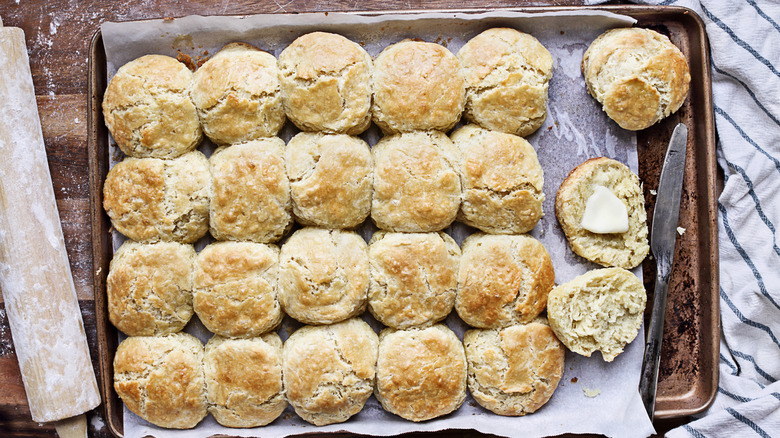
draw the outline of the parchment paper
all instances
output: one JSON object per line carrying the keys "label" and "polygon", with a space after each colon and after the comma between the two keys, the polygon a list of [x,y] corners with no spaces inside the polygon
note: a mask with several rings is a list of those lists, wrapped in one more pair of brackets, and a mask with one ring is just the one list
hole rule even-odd
{"label": "parchment paper", "polygon": [[[554,56],[554,69],[549,91],[549,115],[544,125],[527,139],[536,148],[544,173],[544,217],[531,233],[543,243],[552,257],[559,284],[598,266],[576,256],[569,248],[554,216],[555,193],[569,171],[591,157],[607,156],[625,163],[637,172],[636,136],[611,122],[587,93],[580,69],[580,60],[589,43],[605,29],[633,25],[634,19],[609,13],[579,12],[528,14],[500,11],[480,14],[439,13],[382,15],[323,14],[265,15],[242,17],[191,17],[140,22],[104,23],[102,27],[109,77],[123,64],[145,54],[158,53],[176,57],[178,50],[196,60],[212,55],[229,42],[244,41],[277,55],[298,36],[316,30],[336,32],[360,43],[373,57],[390,44],[406,38],[417,38],[443,44],[454,53],[470,38],[489,27],[508,26],[534,35]],[[316,427],[302,421],[290,407],[273,424],[257,429],[224,429],[209,415],[195,430],[179,431],[156,428],[124,408],[124,437],[201,437],[216,434],[273,438],[303,433],[344,431],[370,435],[384,436],[416,431],[434,431],[450,429],[472,429],[496,435],[534,437],[567,433],[596,433],[614,437],[645,437],[655,432],[644,410],[637,389],[641,367],[644,333],[642,329],[635,341],[612,363],[605,363],[598,352],[589,359],[567,351],[564,376],[552,399],[536,413],[523,417],[501,417],[481,408],[469,395],[462,407],[453,414],[422,423],[409,422],[384,411],[372,395],[362,411],[345,423]],[[459,243],[474,230],[457,223],[447,230]],[[206,342],[211,336],[195,318],[186,330]],[[445,321],[461,338],[467,326],[453,313]],[[299,325],[287,317],[278,331],[284,340]],[[373,146],[380,135],[375,126],[362,136]],[[280,135],[286,142],[297,131],[289,123]],[[369,220],[359,231],[368,240],[374,229]],[[121,153],[114,150],[112,162],[121,159]],[[201,148],[208,154],[213,148],[207,143]],[[382,326],[366,316],[376,330]],[[639,268],[634,272],[642,278]]]}

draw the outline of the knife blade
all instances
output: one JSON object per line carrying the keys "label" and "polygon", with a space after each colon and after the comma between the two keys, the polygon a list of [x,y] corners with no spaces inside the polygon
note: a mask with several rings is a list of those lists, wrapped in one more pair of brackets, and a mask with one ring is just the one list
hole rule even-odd
{"label": "knife blade", "polygon": [[651,420],[654,416],[658,374],[669,278],[672,270],[678,223],[687,143],[687,127],[683,124],[678,124],[673,131],[661,172],[653,217],[650,240],[651,250],[656,261],[657,271],[652,312],[647,332],[647,339],[644,354],[639,390],[642,401]]}

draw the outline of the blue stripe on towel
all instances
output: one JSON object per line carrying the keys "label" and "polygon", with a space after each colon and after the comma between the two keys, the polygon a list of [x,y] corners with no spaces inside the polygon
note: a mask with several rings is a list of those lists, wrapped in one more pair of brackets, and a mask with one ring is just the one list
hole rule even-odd
{"label": "blue stripe on towel", "polygon": [[721,387],[718,387],[718,392],[725,395],[726,396],[742,403],[744,403],[752,401],[752,399],[751,399],[734,394],[728,391],[727,391]]}
{"label": "blue stripe on towel", "polygon": [[735,418],[752,429],[760,436],[763,438],[771,438],[771,435],[767,434],[764,430],[751,420],[741,414],[732,408],[728,408],[725,410]]}
{"label": "blue stripe on towel", "polygon": [[702,10],[708,18],[730,36],[735,43],[747,51],[760,62],[772,71],[776,76],[780,77],[780,72],[766,59],[747,43],[736,35],[733,30],[714,15],[702,4],[701,5]]}
{"label": "blue stripe on towel", "polygon": [[776,231],[774,225],[764,213],[757,195],[755,192],[753,182],[744,170],[739,166],[724,159],[727,165],[741,175],[748,187],[748,193],[754,201],[756,210],[759,216],[772,233],[772,238],[773,248],[776,254],[780,256],[780,250],[776,243]]}
{"label": "blue stripe on towel", "polygon": [[737,240],[735,235],[728,221],[727,213],[725,207],[718,201],[717,206],[722,218],[723,224],[730,241],[751,270],[758,284],[760,291],[776,308],[780,309],[780,307],[768,292],[766,288],[761,275],[747,253]]}
{"label": "blue stripe on towel", "polygon": [[732,348],[732,354],[737,357],[746,360],[751,363],[758,374],[768,381],[774,382],[778,380],[772,376],[765,371],[760,367],[757,364],[755,360],[752,356],[745,353],[740,352]]}
{"label": "blue stripe on towel", "polygon": [[770,395],[771,395],[779,400],[780,400],[780,393],[774,392],[770,393]]}
{"label": "blue stripe on towel", "polygon": [[683,428],[691,435],[696,438],[706,438],[706,436],[702,433],[690,426],[691,425],[685,424],[687,425],[683,425]]}
{"label": "blue stripe on towel", "polygon": [[775,344],[780,348],[780,343],[773,333],[769,327],[763,324],[754,321],[744,316],[734,303],[731,300],[722,288],[720,288],[720,297],[727,305],[737,317],[743,323],[763,331],[767,333]]}
{"label": "blue stripe on towel", "polygon": [[[735,376],[739,374],[739,370],[737,366],[726,358],[721,352],[720,355],[720,360],[724,363],[734,372],[730,374]],[[721,293],[723,293],[722,288],[721,289]]]}
{"label": "blue stripe on towel", "polygon": [[715,113],[721,116],[725,119],[735,128],[743,139],[749,143],[758,151],[763,155],[770,159],[774,164],[777,170],[780,172],[780,162],[773,156],[767,152],[762,148],[745,133],[741,128],[725,111],[716,105],[714,105]]}
{"label": "blue stripe on towel", "polygon": [[780,32],[780,26],[773,20],[762,10],[759,7],[754,0],[747,0],[747,3],[754,7],[754,8],[760,16],[766,20],[773,25],[774,28]]}
{"label": "blue stripe on towel", "polygon": [[722,70],[713,62],[712,66],[715,71],[720,74],[730,78],[740,84],[751,97],[756,104],[774,123],[780,126],[780,121],[762,104],[758,98],[750,88],[750,87],[735,76],[727,72]]}

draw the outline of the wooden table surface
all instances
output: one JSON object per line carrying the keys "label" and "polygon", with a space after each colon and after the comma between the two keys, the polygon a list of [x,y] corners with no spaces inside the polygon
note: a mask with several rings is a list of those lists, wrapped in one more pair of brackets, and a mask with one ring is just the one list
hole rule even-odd
{"label": "wooden table surface", "polygon": [[[22,28],[25,34],[51,173],[67,247],[93,360],[97,358],[95,318],[93,302],[92,261],[87,144],[87,64],[90,39],[103,22],[182,16],[193,14],[212,15],[358,10],[414,9],[437,9],[471,7],[514,7],[528,5],[529,1],[477,0],[466,4],[453,0],[373,0],[363,1],[309,0],[262,0],[258,1],[204,0],[145,0],[140,2],[104,0],[5,0],[0,3],[0,15],[5,26]],[[35,423],[31,420],[3,304],[0,296],[0,437],[47,437],[56,436],[52,425]],[[101,407],[88,414],[90,436],[109,437],[110,433],[104,424]],[[534,2],[549,5],[580,5],[581,0]]]}

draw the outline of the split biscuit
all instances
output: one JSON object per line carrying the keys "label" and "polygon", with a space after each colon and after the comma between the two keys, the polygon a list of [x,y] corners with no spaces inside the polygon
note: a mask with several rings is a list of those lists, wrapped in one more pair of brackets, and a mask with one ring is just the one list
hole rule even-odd
{"label": "split biscuit", "polygon": [[367,323],[358,318],[352,318],[332,325],[316,326],[305,326],[294,332],[285,343],[283,354],[285,386],[289,402],[301,418],[310,423],[319,426],[343,422],[360,412],[373,391],[378,344],[378,337]]}
{"label": "split biscuit", "polygon": [[589,358],[594,351],[601,351],[603,359],[607,362],[612,362],[637,335],[643,320],[646,301],[646,293],[642,281],[631,272],[621,268],[603,268],[590,271],[553,289],[549,295],[547,312],[550,325],[558,337],[569,350]]}
{"label": "split biscuit", "polygon": [[394,133],[421,130],[449,131],[459,120],[465,104],[465,84],[458,60],[449,50],[438,44],[411,40],[405,40],[385,48],[375,59],[373,74],[373,97],[372,112],[373,119],[383,132]]}
{"label": "split biscuit", "polygon": [[[631,269],[639,265],[645,258],[649,252],[647,219],[639,177],[624,164],[610,158],[600,157],[588,160],[571,171],[558,190],[555,205],[556,216],[573,251],[584,258],[604,266],[614,266]],[[583,228],[582,222],[587,202],[598,186],[605,187],[625,205],[628,217],[628,230],[624,232],[608,233],[595,233]]]}
{"label": "split biscuit", "polygon": [[149,337],[145,336],[129,337],[120,343],[115,354],[113,364],[114,388],[128,409],[154,425],[166,428],[187,429],[195,427],[207,414],[206,390],[203,366],[203,346],[199,340],[193,336],[185,333],[177,333],[168,335]]}
{"label": "split biscuit", "polygon": [[458,269],[461,252],[456,242],[446,233],[396,233],[377,231],[368,245],[371,276],[368,298],[368,307],[372,315],[386,326],[400,329],[431,325],[444,319],[452,310],[457,290],[457,281]]}
{"label": "split biscuit", "polygon": [[367,129],[371,121],[371,75],[373,63],[367,52],[359,45],[340,35],[326,32],[312,32],[299,37],[280,53],[278,63],[283,105],[288,118],[301,130],[356,135]]}
{"label": "split biscuit", "polygon": [[276,135],[286,120],[282,102],[276,57],[246,43],[233,42],[227,45],[197,69],[193,77],[192,98],[197,108],[202,128],[207,137],[217,145],[227,145]]}
{"label": "split biscuit", "polygon": [[463,244],[455,308],[459,316],[470,326],[480,328],[501,328],[514,324],[533,321],[544,309],[547,303],[547,295],[554,285],[555,275],[551,258],[540,242],[528,235],[491,235],[476,233],[466,238]]}
{"label": "split biscuit", "polygon": [[374,188],[372,200],[371,216],[377,227],[388,231],[411,232],[427,232],[443,230],[454,221],[461,203],[461,184],[458,169],[459,158],[457,149],[446,135],[437,131],[405,133],[384,137],[371,149],[374,160]]}
{"label": "split biscuit", "polygon": [[373,161],[368,144],[360,138],[343,134],[330,134],[301,132],[289,141],[284,151],[286,171],[289,178],[293,213],[300,224],[338,229],[347,229],[356,227],[366,220],[370,212],[373,172]]}
{"label": "split biscuit", "polygon": [[288,315],[305,324],[332,324],[360,314],[365,310],[369,283],[369,269],[367,244],[356,232],[315,228],[302,228],[293,233],[281,247],[278,281],[279,295],[284,310]]}
{"label": "split biscuit", "polygon": [[620,28],[607,31],[594,40],[584,54],[581,66],[589,93],[602,105],[606,114],[623,128],[629,130],[645,129],[678,110],[688,94],[691,77],[685,56],[667,37],[652,30],[639,28]]}
{"label": "split biscuit", "polygon": [[193,307],[200,320],[209,331],[225,337],[256,337],[277,327],[283,316],[278,296],[277,282],[279,250],[275,245],[262,244],[253,242],[215,242],[205,247],[195,258],[193,280]]}
{"label": "split biscuit", "polygon": [[171,160],[152,158],[127,158],[117,164],[108,172],[103,189],[103,205],[115,229],[130,239],[140,242],[175,241],[186,243],[194,242],[206,234],[209,226],[209,207],[212,188],[211,178],[206,157],[200,151],[193,151]]}
{"label": "split biscuit", "polygon": [[218,240],[252,241],[260,243],[276,242],[292,227],[291,201],[289,190],[289,182],[286,174],[283,155],[284,142],[276,137],[258,139],[218,149],[209,159],[211,173],[213,177],[214,191],[210,214],[210,232]]}
{"label": "split biscuit", "polygon": [[547,116],[548,87],[552,75],[553,59],[548,50],[533,36],[510,28],[495,28],[484,31],[467,42],[459,51],[457,56],[460,61],[466,83],[466,93],[465,118],[485,128],[526,137],[540,128]]}
{"label": "split biscuit", "polygon": [[535,150],[525,139],[516,135],[487,130],[474,125],[467,125],[454,132],[451,137],[453,142],[460,152],[460,172],[463,194],[463,200],[457,219],[462,222],[488,233],[499,234],[519,234],[531,231],[542,217],[542,204],[544,200],[543,185],[543,172]]}
{"label": "split biscuit", "polygon": [[196,148],[203,138],[195,105],[190,96],[192,86],[193,74],[184,64],[173,58],[161,55],[145,55],[122,66],[111,79],[105,93],[102,104],[102,108],[106,126],[119,147],[127,156],[139,158],[175,158]]}
{"label": "split biscuit", "polygon": [[262,336],[245,339],[229,339],[217,335],[211,338],[205,347],[204,364],[205,380],[207,392],[208,410],[220,425],[236,428],[249,428],[267,425],[280,416],[287,405],[284,388],[282,372],[282,341],[276,333],[269,333]]}

